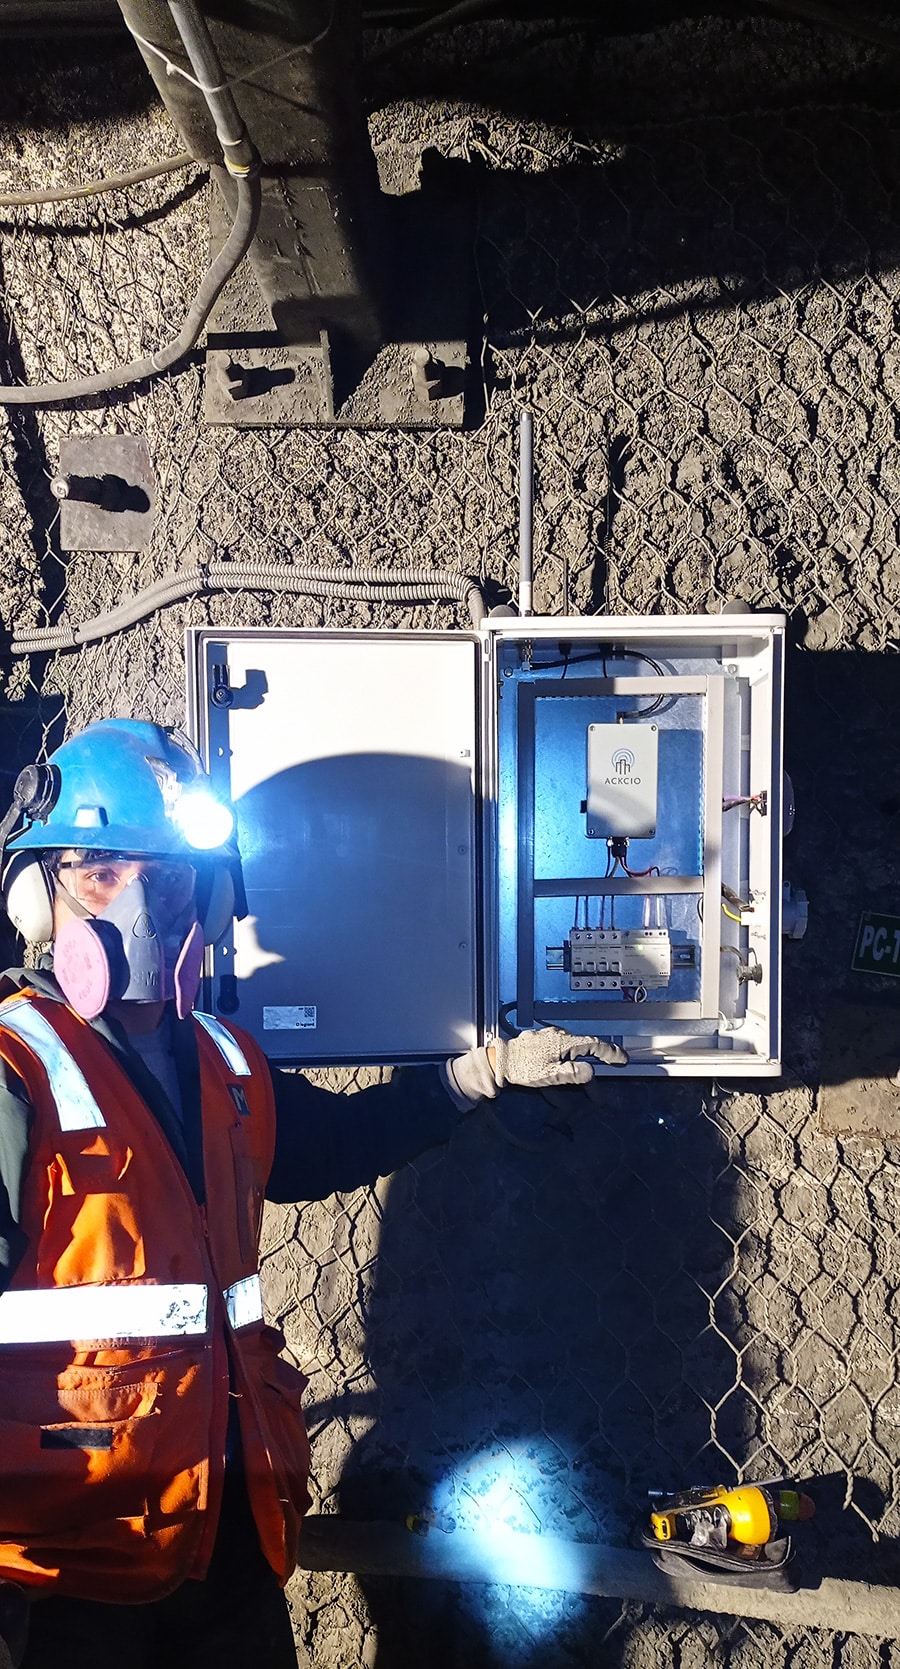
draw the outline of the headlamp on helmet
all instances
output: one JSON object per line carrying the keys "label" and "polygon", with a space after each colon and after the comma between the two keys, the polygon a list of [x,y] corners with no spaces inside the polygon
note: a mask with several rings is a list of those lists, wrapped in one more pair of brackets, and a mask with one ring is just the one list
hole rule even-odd
{"label": "headlamp on helmet", "polygon": [[[59,747],[46,765],[26,768],[17,783],[14,804],[0,825],[0,882],[11,918],[26,938],[39,943],[51,937],[53,882],[41,862],[42,854],[63,849],[194,861],[202,857],[197,896],[208,944],[224,932],[234,908],[245,913],[239,855],[234,844],[235,818],[231,808],[215,796],[196,749],[182,732],[142,721],[114,718],[94,723]],[[14,836],[15,823],[25,823]]]}
{"label": "headlamp on helmet", "polygon": [[234,817],[232,811],[204,787],[187,788],[177,800],[172,809],[171,818],[180,830],[187,845],[195,851],[208,851],[224,846],[234,832]]}

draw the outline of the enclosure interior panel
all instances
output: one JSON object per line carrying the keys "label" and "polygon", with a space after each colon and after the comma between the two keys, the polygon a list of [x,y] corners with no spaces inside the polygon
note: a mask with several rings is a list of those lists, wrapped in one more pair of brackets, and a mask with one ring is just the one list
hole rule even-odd
{"label": "enclosure interior panel", "polygon": [[[780,924],[772,910],[774,868],[780,859],[781,623],[745,617],[724,636],[723,623],[685,621],[603,621],[569,621],[532,620],[493,629],[495,719],[497,1027],[553,1023],[622,1041],[637,1072],[771,1073],[777,1069]],[[618,840],[618,863],[610,845],[591,831],[587,799],[598,787],[597,766],[589,761],[591,725],[603,740],[621,730],[625,763],[647,757],[641,745],[628,746],[629,733],[652,723],[658,730],[658,769],[655,826],[643,807],[634,827],[655,828],[652,837]],[[606,957],[611,930],[623,931],[633,945],[648,930],[668,933],[672,966],[648,985],[603,977],[575,981],[573,930],[600,932]],[[780,824],[745,802],[762,792]],[[745,906],[729,921],[723,886]],[[614,781],[613,821],[629,817]],[[762,969],[759,981],[744,977],[754,963]]]}
{"label": "enclosure interior panel", "polygon": [[215,950],[205,1000],[254,1034],[270,1058],[287,1064],[436,1058],[465,1050],[478,1040],[476,908],[477,639],[463,634],[267,631],[193,633],[196,732],[217,789],[235,803],[249,914]]}

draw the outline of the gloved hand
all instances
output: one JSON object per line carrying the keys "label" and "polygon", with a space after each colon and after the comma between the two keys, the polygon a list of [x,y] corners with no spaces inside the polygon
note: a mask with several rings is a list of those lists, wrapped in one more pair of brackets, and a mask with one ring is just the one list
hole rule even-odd
{"label": "gloved hand", "polygon": [[571,1034],[555,1026],[522,1033],[512,1039],[502,1039],[487,1048],[477,1048],[447,1063],[444,1069],[448,1088],[459,1104],[473,1104],[484,1098],[494,1099],[506,1083],[536,1089],[590,1084],[593,1077],[590,1057],[615,1067],[627,1064],[628,1056],[622,1049],[596,1038]]}
{"label": "gloved hand", "polygon": [[628,1056],[621,1048],[593,1037],[572,1034],[560,1028],[551,1026],[533,1031],[526,1031],[511,1039],[500,1039],[493,1045],[495,1082],[500,1089],[507,1083],[538,1089],[589,1083],[593,1077],[590,1057],[607,1065],[622,1066],[628,1063]]}

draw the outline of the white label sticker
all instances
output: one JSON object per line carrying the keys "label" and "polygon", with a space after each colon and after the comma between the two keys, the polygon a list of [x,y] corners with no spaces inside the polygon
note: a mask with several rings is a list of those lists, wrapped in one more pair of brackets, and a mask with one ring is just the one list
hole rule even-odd
{"label": "white label sticker", "polygon": [[263,1028],[267,1030],[286,1029],[314,1029],[317,1025],[317,1010],[315,1005],[301,1005],[297,1006],[263,1006]]}

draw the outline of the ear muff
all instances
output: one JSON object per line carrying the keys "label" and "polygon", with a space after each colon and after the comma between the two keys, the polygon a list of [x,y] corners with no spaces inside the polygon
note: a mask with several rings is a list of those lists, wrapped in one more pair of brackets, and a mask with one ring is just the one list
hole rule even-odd
{"label": "ear muff", "polygon": [[235,888],[230,869],[223,863],[219,862],[212,865],[207,877],[198,878],[197,909],[204,940],[207,945],[213,945],[222,937],[230,925],[235,913]]}
{"label": "ear muff", "polygon": [[12,854],[3,874],[2,886],[4,899],[9,917],[15,927],[30,944],[44,943],[53,939],[53,896],[50,883],[40,857],[33,849]]}

